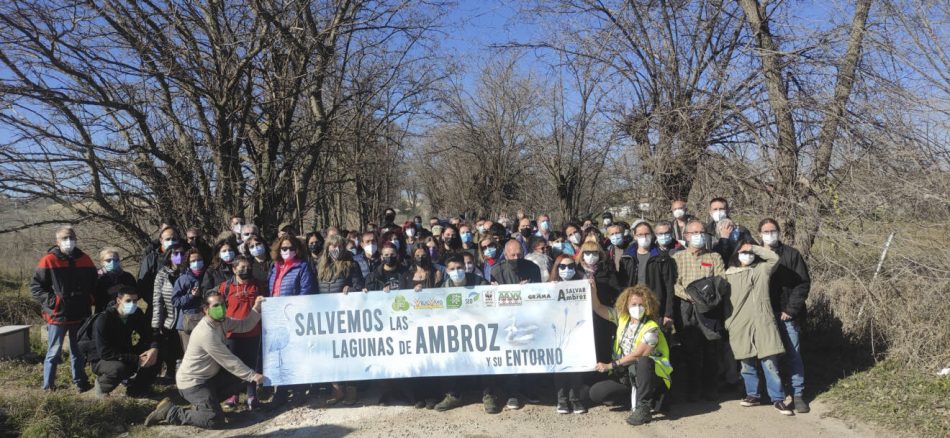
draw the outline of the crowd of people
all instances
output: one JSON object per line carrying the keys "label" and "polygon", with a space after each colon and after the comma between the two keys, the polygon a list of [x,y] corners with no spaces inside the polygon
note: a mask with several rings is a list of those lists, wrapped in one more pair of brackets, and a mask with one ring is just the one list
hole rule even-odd
{"label": "crowd of people", "polygon": [[[91,390],[101,399],[123,384],[129,397],[147,396],[156,378],[171,380],[190,406],[180,408],[164,398],[145,422],[220,427],[226,410],[244,402],[249,410],[261,408],[262,372],[260,305],[264,297],[381,291],[538,282],[589,280],[592,292],[596,372],[465,377],[419,377],[375,382],[331,383],[274,388],[268,408],[300,403],[326,390],[326,405],[354,405],[368,384],[381,386],[383,404],[402,399],[417,407],[446,411],[462,405],[462,390],[480,389],[485,412],[494,413],[539,402],[538,389],[553,385],[557,413],[587,413],[587,401],[630,407],[629,424],[643,424],[672,403],[719,399],[721,391],[742,391],[741,406],[772,405],[781,415],[809,412],[804,396],[804,368],[800,352],[800,332],[810,285],[808,269],[799,251],[781,241],[778,222],[762,218],[753,232],[730,219],[728,201],[717,197],[709,202],[709,221],[690,214],[683,199],[671,202],[669,220],[624,222],[604,212],[601,228],[591,220],[565,223],[556,229],[547,215],[471,219],[431,217],[426,225],[419,215],[398,225],[394,209],[386,209],[382,223],[365,224],[360,231],[331,227],[301,236],[291,225],[282,225],[270,243],[257,227],[236,214],[211,245],[195,227],[184,232],[164,223],[156,239],[141,255],[137,276],[125,271],[119,249],[103,248],[96,261],[78,248],[76,231],[67,225],[56,230],[55,244],[40,260],[30,287],[48,326],[48,351],[44,362],[43,389],[54,390],[63,341],[69,341],[72,380],[81,392]],[[84,369],[87,361],[96,377],[92,384]]]}

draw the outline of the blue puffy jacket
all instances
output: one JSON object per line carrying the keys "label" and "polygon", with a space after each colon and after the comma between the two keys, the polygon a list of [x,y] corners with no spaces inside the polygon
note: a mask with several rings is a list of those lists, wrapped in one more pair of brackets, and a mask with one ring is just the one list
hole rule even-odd
{"label": "blue puffy jacket", "polygon": [[192,293],[192,289],[196,287],[200,288],[200,283],[204,273],[201,275],[196,275],[189,269],[185,269],[182,275],[176,281],[173,290],[172,302],[177,313],[176,330],[184,330],[183,323],[185,314],[194,314],[201,313],[202,307],[203,294],[199,293],[196,297]]}

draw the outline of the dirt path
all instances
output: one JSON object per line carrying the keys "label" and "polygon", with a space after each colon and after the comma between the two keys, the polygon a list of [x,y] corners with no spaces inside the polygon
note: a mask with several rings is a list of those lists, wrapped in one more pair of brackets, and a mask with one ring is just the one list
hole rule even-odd
{"label": "dirt path", "polygon": [[245,427],[208,433],[193,428],[164,426],[150,431],[162,436],[201,437],[259,436],[292,437],[437,437],[446,436],[469,437],[541,437],[563,436],[570,437],[616,436],[639,437],[699,437],[706,438],[725,437],[782,436],[795,438],[818,437],[874,437],[893,436],[862,425],[851,425],[825,415],[830,408],[819,399],[812,404],[812,413],[784,417],[769,406],[746,408],[739,406],[738,401],[704,402],[674,406],[669,418],[658,416],[649,425],[630,427],[624,421],[628,412],[614,412],[603,406],[593,407],[587,415],[557,415],[551,405],[530,405],[519,411],[506,411],[496,415],[485,414],[480,403],[473,403],[446,413],[414,409],[408,406],[365,406],[350,408],[296,408],[271,418],[259,413],[247,413],[257,418],[242,421]]}

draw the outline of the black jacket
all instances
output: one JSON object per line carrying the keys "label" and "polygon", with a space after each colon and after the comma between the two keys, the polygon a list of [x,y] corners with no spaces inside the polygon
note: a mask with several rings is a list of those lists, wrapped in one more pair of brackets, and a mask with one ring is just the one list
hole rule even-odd
{"label": "black jacket", "polygon": [[698,327],[708,340],[717,340],[722,339],[725,333],[724,323],[727,317],[731,315],[731,309],[726,308],[729,301],[729,284],[721,277],[706,277],[694,281],[686,286],[686,292],[693,301],[682,301],[681,308],[683,325],[689,327]]}
{"label": "black jacket", "polygon": [[[673,318],[673,310],[674,284],[677,278],[677,271],[676,264],[668,252],[661,251],[658,247],[654,246],[650,251],[651,255],[647,262],[645,283],[654,293],[658,301],[660,316]],[[635,285],[638,281],[639,260],[636,254],[636,247],[630,247],[623,255],[620,262],[621,270],[617,275],[619,284],[623,288]],[[662,319],[657,322],[662,323]]]}
{"label": "black jacket", "polygon": [[41,305],[43,317],[48,324],[68,324],[79,323],[89,315],[94,298],[94,294],[97,277],[97,270],[90,257],[75,247],[68,256],[63,254],[58,247],[53,247],[40,259],[31,282],[31,293],[35,301]]}
{"label": "black jacket", "polygon": [[492,281],[501,284],[518,284],[525,280],[529,283],[538,283],[542,282],[540,268],[534,263],[524,259],[510,260],[505,259],[498,262],[491,269],[491,275]]}
{"label": "black jacket", "polygon": [[108,291],[111,287],[119,284],[136,287],[136,281],[132,274],[125,271],[107,272],[98,277],[95,286],[94,300],[95,314],[105,310],[111,302],[115,300],[116,296],[111,296]]}
{"label": "black jacket", "polygon": [[809,294],[811,281],[807,264],[799,251],[792,247],[780,243],[775,247],[771,249],[779,255],[779,261],[776,269],[770,278],[769,287],[772,307],[776,314],[784,312],[796,319],[804,318],[806,314],[806,301]]}
{"label": "black jacket", "polygon": [[200,286],[201,293],[205,296],[212,291],[217,292],[220,285],[222,283],[233,277],[231,265],[222,262],[215,268],[209,267],[204,274]]}
{"label": "black jacket", "polygon": [[397,264],[394,270],[390,271],[385,271],[383,265],[378,266],[375,270],[370,273],[365,282],[365,288],[370,291],[381,291],[388,284],[391,290],[408,289],[412,286],[406,284],[408,270],[404,267]]}
{"label": "black jacket", "polygon": [[161,243],[153,242],[147,246],[141,258],[137,280],[137,285],[136,289],[140,297],[148,303],[152,302],[154,288],[155,278],[158,272],[165,263],[165,254],[161,249]]}
{"label": "black jacket", "polygon": [[[124,322],[119,315],[117,308],[113,305],[108,308],[103,315],[94,322],[92,335],[96,346],[95,351],[87,351],[87,355],[91,354],[95,357],[86,357],[90,361],[104,360],[111,361],[118,361],[129,364],[135,363],[138,359],[138,353],[145,350],[144,346],[151,348],[158,348],[157,342],[153,339],[150,324],[145,315],[138,308],[133,314],[128,316]],[[133,347],[132,340],[133,332],[138,334],[139,338],[138,343]]]}

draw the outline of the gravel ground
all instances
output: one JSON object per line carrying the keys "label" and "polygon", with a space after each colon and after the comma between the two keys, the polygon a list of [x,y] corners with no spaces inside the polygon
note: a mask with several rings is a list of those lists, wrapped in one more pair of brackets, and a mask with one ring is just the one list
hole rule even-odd
{"label": "gravel ground", "polygon": [[718,437],[791,436],[795,438],[816,437],[881,437],[894,435],[826,416],[831,407],[820,400],[813,401],[811,413],[785,417],[769,406],[747,408],[739,406],[738,400],[675,404],[668,416],[656,414],[652,423],[636,427],[629,426],[624,421],[629,412],[612,411],[610,407],[598,406],[583,415],[558,415],[550,405],[528,405],[517,411],[505,411],[496,415],[487,415],[473,394],[465,398],[469,405],[444,413],[404,406],[358,405],[354,407],[325,407],[320,405],[300,407],[278,413],[252,412],[232,414],[228,429],[216,431],[203,431],[189,427],[164,426],[148,430],[161,436],[202,437],[257,436],[292,437],[439,437],[445,436],[468,437],[539,437],[564,436],[570,437],[605,436],[653,437],[664,436],[713,438]]}

